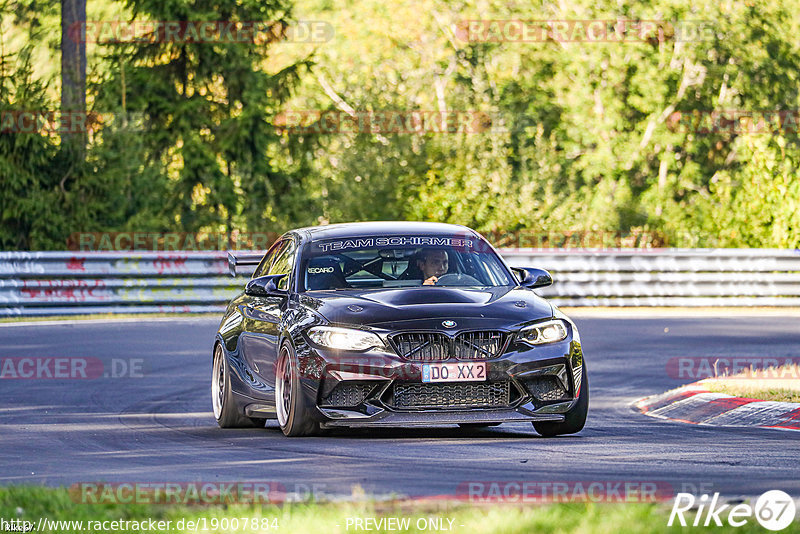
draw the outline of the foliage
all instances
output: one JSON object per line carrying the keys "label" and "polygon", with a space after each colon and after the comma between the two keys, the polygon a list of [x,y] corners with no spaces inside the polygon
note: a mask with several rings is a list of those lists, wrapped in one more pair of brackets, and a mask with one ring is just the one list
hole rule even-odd
{"label": "foliage", "polygon": [[76,203],[76,194],[67,190],[66,183],[75,172],[68,167],[53,137],[34,133],[18,133],[7,123],[9,115],[15,123],[17,116],[10,113],[21,110],[51,110],[52,106],[46,94],[46,87],[34,79],[27,51],[23,50],[16,60],[4,56],[0,57],[0,112],[6,119],[3,129],[13,131],[0,131],[0,176],[2,180],[2,192],[0,196],[0,245],[4,249],[58,248],[57,236],[62,235],[72,219],[79,216],[81,209]]}
{"label": "foliage", "polygon": [[[140,117],[135,128],[102,129],[90,138],[85,169],[74,169],[63,184],[66,157],[51,136],[0,136],[3,221],[0,237],[5,248],[59,248],[65,232],[86,230],[193,231],[280,231],[293,226],[355,220],[398,219],[435,220],[469,225],[485,233],[524,231],[553,234],[650,232],[657,246],[800,247],[800,147],[796,127],[751,131],[745,127],[711,129],[710,111],[797,112],[800,65],[800,19],[793,0],[670,0],[658,3],[579,0],[557,3],[508,0],[426,0],[388,4],[375,0],[222,1],[212,5],[195,0],[128,0],[126,4],[105,0],[89,8],[139,20],[186,20],[325,21],[334,28],[333,39],[314,43],[152,43],[90,47],[90,100],[96,110]],[[393,113],[418,111],[483,113],[492,120],[477,131],[450,133],[299,133],[279,128],[275,116],[286,110]],[[465,20],[664,20],[663,33],[623,42],[584,42],[554,39],[529,42],[469,41],[458,30]],[[53,105],[47,91],[48,70],[35,63],[24,76],[5,69],[2,101],[6,109]],[[36,13],[34,0],[19,0],[19,18]]]}

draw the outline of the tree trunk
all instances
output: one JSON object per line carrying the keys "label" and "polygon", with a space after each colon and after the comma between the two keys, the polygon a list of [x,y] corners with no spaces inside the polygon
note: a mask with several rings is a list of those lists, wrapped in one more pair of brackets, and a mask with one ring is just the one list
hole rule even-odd
{"label": "tree trunk", "polygon": [[82,153],[86,143],[86,37],[85,33],[86,11],[86,0],[61,0],[61,81],[62,145],[71,144]]}

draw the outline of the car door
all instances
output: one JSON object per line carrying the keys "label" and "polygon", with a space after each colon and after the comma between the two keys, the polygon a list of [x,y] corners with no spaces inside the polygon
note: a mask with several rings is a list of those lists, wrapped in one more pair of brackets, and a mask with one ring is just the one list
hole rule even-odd
{"label": "car door", "polygon": [[[249,296],[247,303],[243,306],[242,313],[244,320],[243,336],[240,340],[244,359],[249,367],[257,374],[256,381],[265,387],[265,393],[274,392],[275,367],[280,333],[279,326],[286,304],[286,298],[271,296],[263,297]],[[274,256],[265,258],[255,274],[260,275],[285,274],[288,275],[279,281],[278,288],[283,289],[290,287],[290,279],[296,248],[293,238],[286,238],[274,247]]]}

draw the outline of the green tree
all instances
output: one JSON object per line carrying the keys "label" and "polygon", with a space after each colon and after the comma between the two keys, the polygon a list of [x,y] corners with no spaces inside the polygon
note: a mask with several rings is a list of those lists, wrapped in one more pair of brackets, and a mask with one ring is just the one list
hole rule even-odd
{"label": "green tree", "polygon": [[[263,230],[291,214],[291,207],[274,202],[291,187],[293,176],[273,158],[279,140],[270,119],[289,95],[298,73],[308,62],[299,61],[274,74],[265,69],[267,54],[275,42],[261,39],[254,42],[233,42],[224,38],[214,42],[166,38],[162,32],[152,42],[136,43],[110,50],[106,58],[112,68],[99,85],[98,102],[123,114],[142,114],[144,131],[140,138],[144,150],[142,163],[148,168],[158,169],[157,188],[165,193],[160,202],[165,230],[197,231],[203,229],[228,230],[245,225],[252,230]],[[156,0],[129,0],[128,6],[138,20],[211,22],[218,21],[260,22],[288,26],[291,6],[285,1],[229,0],[214,4],[191,0],[166,3]]]}
{"label": "green tree", "polygon": [[25,119],[23,113],[39,112],[41,118],[53,110],[46,86],[34,78],[28,49],[23,49],[18,56],[0,56],[0,114],[3,118],[0,128],[0,248],[25,250],[63,248],[74,217],[79,217],[83,208],[76,195],[67,184],[67,179],[75,170],[71,160],[60,150],[54,128],[58,123],[51,121],[44,126],[42,131],[35,130],[32,121]]}

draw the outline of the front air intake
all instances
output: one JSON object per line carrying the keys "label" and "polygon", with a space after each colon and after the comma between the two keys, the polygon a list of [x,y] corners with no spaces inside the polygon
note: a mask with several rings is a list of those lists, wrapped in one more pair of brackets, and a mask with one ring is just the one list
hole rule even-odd
{"label": "front air intake", "polygon": [[458,334],[454,339],[443,333],[431,332],[410,332],[395,334],[390,338],[398,354],[407,360],[416,361],[442,361],[454,358],[461,360],[483,360],[497,357],[503,352],[509,335],[501,331],[472,331]]}
{"label": "front air intake", "polygon": [[363,403],[372,391],[375,384],[351,383],[342,382],[338,384],[322,401],[321,406],[330,407],[355,407]]}
{"label": "front air intake", "polygon": [[437,408],[441,409],[454,408],[485,408],[506,407],[511,404],[511,393],[510,382],[486,383],[433,384],[429,383],[398,383],[393,386],[392,397],[389,404],[396,408]]}

